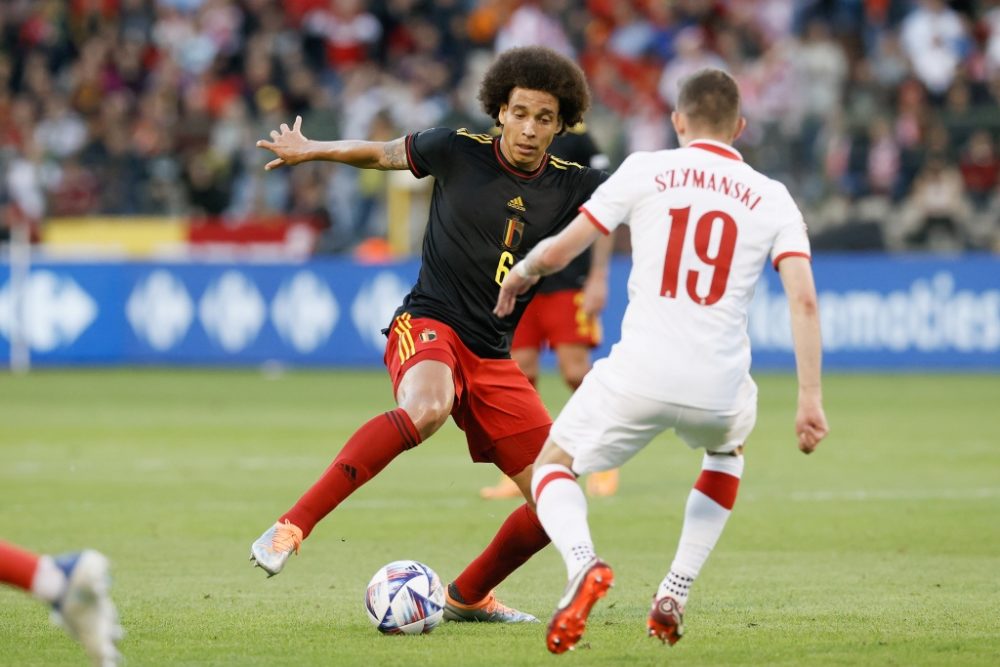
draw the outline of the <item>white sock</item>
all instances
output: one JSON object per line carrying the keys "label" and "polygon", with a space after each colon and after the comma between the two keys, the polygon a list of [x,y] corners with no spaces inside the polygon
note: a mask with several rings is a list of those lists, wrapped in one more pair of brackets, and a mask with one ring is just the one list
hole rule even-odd
{"label": "white sock", "polygon": [[682,607],[686,604],[691,585],[693,584],[694,578],[679,574],[671,570],[661,583],[657,591],[656,598],[658,599],[668,595],[676,599]]}
{"label": "white sock", "polygon": [[[689,590],[721,535],[731,512],[714,498],[695,487],[689,495],[686,507],[684,523],[676,554],[669,572],[658,589],[657,597],[669,594],[676,598],[684,606]],[[712,455],[705,454],[702,470],[726,475],[740,480],[744,467],[743,456]],[[718,499],[724,500],[720,492]],[[715,493],[711,488],[708,493]]]}
{"label": "white sock", "polygon": [[39,559],[37,568],[32,580],[31,593],[37,598],[53,604],[63,593],[67,583],[65,575],[50,556],[42,555]]}
{"label": "white sock", "polygon": [[548,464],[535,468],[532,478],[532,493],[535,498],[537,516],[555,546],[562,556],[566,565],[568,578],[572,579],[595,555],[587,518],[587,501],[584,493],[570,469],[562,465]]}

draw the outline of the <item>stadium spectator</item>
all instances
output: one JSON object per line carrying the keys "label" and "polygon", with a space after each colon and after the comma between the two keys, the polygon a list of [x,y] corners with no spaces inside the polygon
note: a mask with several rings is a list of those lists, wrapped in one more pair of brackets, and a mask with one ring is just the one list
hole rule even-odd
{"label": "stadium spectator", "polygon": [[84,649],[96,667],[112,667],[120,663],[121,657],[115,646],[123,635],[115,605],[110,596],[109,564],[107,558],[98,552],[90,550],[54,557],[33,553],[8,542],[0,541],[0,582],[24,590],[52,608],[53,621],[65,629]]}
{"label": "stadium spectator", "polygon": [[902,45],[912,64],[915,73],[935,98],[941,99],[953,81],[962,59],[968,48],[966,31],[960,16],[942,0],[919,0],[917,8],[905,18],[900,28]]}
{"label": "stadium spectator", "polygon": [[[689,0],[683,2],[516,0],[398,0],[368,4],[353,0],[171,0],[121,0],[97,3],[0,2],[0,168],[20,168],[19,189],[23,202],[25,159],[38,167],[41,206],[29,205],[39,225],[64,196],[51,176],[72,159],[98,181],[127,172],[129,193],[102,192],[81,214],[186,215],[206,208],[202,189],[189,186],[192,157],[228,134],[273,127],[278,118],[301,114],[312,128],[328,128],[347,136],[366,136],[373,116],[386,112],[401,132],[444,123],[484,128],[489,122],[460,91],[461,82],[475,82],[496,41],[537,39],[579,57],[596,98],[589,125],[615,163],[627,152],[675,145],[665,123],[678,77],[701,66],[723,61],[745,90],[747,111],[755,120],[739,145],[759,169],[785,179],[794,197],[811,211],[821,211],[831,199],[863,197],[869,118],[888,117],[901,153],[896,199],[906,199],[924,159],[927,128],[943,122],[951,135],[953,167],[960,149],[977,128],[1000,134],[1000,4],[995,0],[964,2],[881,0],[876,2]],[[281,177],[258,182],[259,155],[224,147],[211,155],[232,201],[209,207],[237,220],[258,206],[280,215],[302,207]],[[355,177],[332,169],[328,210],[339,210],[336,223],[355,236],[329,246],[348,252],[368,230],[386,229],[385,219],[370,225],[354,218]],[[852,148],[852,168],[843,190],[825,187],[819,166],[838,158],[827,154],[832,123],[840,122]],[[41,154],[28,157],[25,134],[38,135]],[[794,89],[786,75],[794,65]]]}
{"label": "stadium spectator", "polygon": [[972,135],[963,151],[959,164],[965,188],[974,207],[979,211],[985,210],[997,194],[1000,183],[1000,159],[997,155],[994,140],[987,130],[978,130]]}
{"label": "stadium spectator", "polygon": [[956,251],[966,248],[968,241],[967,227],[971,212],[969,202],[966,196],[960,171],[941,154],[930,153],[923,168],[916,177],[912,191],[904,202],[904,214],[899,217],[894,235],[906,248],[927,247],[939,251]]}
{"label": "stadium spectator", "polygon": [[676,55],[664,68],[659,83],[659,92],[661,97],[671,108],[675,108],[679,91],[679,85],[682,80],[699,70],[710,67],[717,68],[725,68],[726,64],[722,60],[719,55],[707,48],[705,31],[701,28],[693,26],[683,29],[677,36],[674,43]]}
{"label": "stadium spectator", "polygon": [[500,28],[495,38],[495,50],[499,53],[517,47],[524,46],[545,45],[568,57],[573,57],[574,50],[558,17],[556,9],[565,9],[566,3],[559,0],[523,0]]}

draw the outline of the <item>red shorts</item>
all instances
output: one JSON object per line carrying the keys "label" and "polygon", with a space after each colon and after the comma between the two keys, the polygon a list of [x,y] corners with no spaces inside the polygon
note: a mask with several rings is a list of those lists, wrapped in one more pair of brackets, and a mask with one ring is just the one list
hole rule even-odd
{"label": "red shorts", "polygon": [[552,420],[539,395],[512,359],[495,359],[481,358],[469,350],[449,326],[431,318],[411,318],[407,312],[397,317],[390,329],[384,360],[392,381],[394,396],[405,373],[416,363],[426,360],[435,360],[450,366],[454,380],[455,400],[451,414],[457,425],[465,432],[472,461],[492,462],[507,475],[515,475],[534,462],[546,439]]}
{"label": "red shorts", "polygon": [[536,294],[526,308],[514,334],[512,345],[513,349],[521,348],[542,349],[545,344],[551,349],[564,344],[578,344],[593,348],[601,343],[601,326],[598,317],[586,314],[582,308],[583,294],[582,290],[562,290],[557,292]]}

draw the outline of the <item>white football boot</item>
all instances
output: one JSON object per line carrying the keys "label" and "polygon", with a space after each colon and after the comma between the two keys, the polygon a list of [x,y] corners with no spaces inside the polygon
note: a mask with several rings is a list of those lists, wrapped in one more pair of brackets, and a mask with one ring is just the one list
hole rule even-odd
{"label": "white football boot", "polygon": [[95,550],[87,550],[55,557],[53,560],[66,576],[66,587],[62,595],[53,603],[52,620],[80,643],[96,667],[114,667],[120,664],[121,656],[116,647],[123,634],[116,608],[110,597],[109,561],[105,556]]}
{"label": "white football boot", "polygon": [[276,523],[264,532],[251,546],[251,552],[250,559],[253,564],[265,570],[269,577],[273,576],[281,572],[289,556],[293,553],[299,552],[303,538],[302,529],[287,521],[283,523]]}

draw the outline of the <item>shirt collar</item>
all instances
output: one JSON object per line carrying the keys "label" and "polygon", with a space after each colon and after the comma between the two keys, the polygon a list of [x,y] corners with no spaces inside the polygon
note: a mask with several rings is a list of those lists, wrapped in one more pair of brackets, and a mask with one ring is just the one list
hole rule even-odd
{"label": "shirt collar", "polygon": [[697,148],[717,154],[727,158],[736,160],[743,161],[742,155],[733,147],[725,143],[709,139],[697,139],[690,142],[686,147]]}

